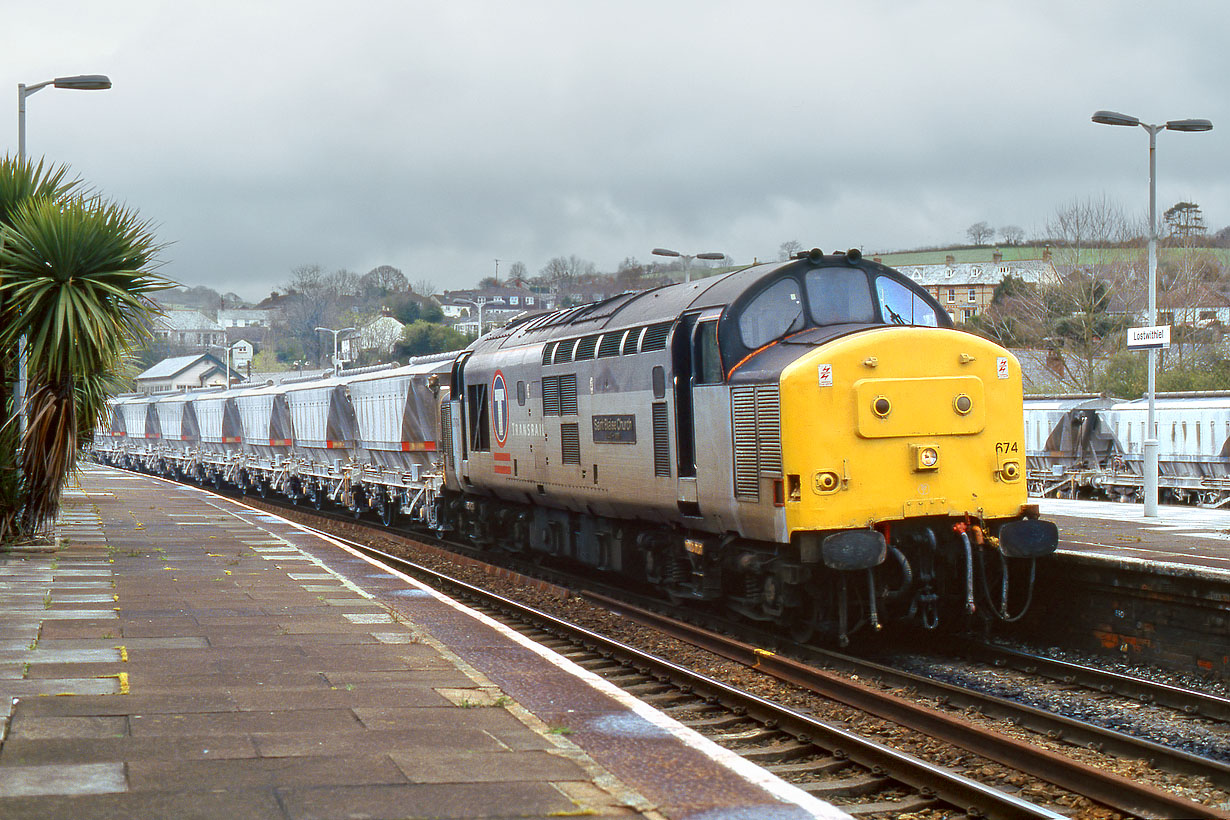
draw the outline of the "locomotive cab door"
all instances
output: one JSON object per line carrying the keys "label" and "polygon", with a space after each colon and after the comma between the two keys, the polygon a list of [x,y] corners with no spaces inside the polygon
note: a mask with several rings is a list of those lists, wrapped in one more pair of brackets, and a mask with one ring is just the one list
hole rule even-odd
{"label": "locomotive cab door", "polygon": [[467,419],[465,409],[465,388],[464,367],[472,353],[466,352],[459,356],[452,368],[449,407],[452,443],[453,471],[459,483],[464,483],[468,476]]}
{"label": "locomotive cab door", "polygon": [[721,381],[721,364],[713,358],[716,354],[716,330],[720,309],[699,314],[690,314],[682,317],[676,327],[671,344],[676,430],[677,504],[680,513],[689,517],[699,517],[701,512],[697,478],[695,416],[695,389],[697,385],[710,383],[715,379]]}

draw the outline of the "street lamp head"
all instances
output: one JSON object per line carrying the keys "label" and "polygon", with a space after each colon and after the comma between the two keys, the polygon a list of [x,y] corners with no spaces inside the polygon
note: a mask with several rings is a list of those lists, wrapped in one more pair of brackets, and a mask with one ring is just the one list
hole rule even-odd
{"label": "street lamp head", "polygon": [[725,258],[725,254],[712,252],[710,253],[703,253],[695,255],[697,259],[706,260],[721,260]]}
{"label": "street lamp head", "polygon": [[1139,118],[1111,111],[1103,110],[1099,110],[1092,115],[1092,122],[1100,124],[1122,126],[1136,126],[1141,124]]}
{"label": "street lamp head", "polygon": [[677,251],[661,248],[654,248],[651,253],[655,255],[667,257],[680,257],[683,255]]}
{"label": "street lamp head", "polygon": [[1181,120],[1174,120],[1166,122],[1166,129],[1174,131],[1199,132],[1212,130],[1213,126],[1210,120],[1204,119],[1185,119]]}
{"label": "street lamp head", "polygon": [[112,88],[111,80],[106,75],[77,75],[73,76],[56,78],[53,82],[54,87],[79,90],[103,90]]}

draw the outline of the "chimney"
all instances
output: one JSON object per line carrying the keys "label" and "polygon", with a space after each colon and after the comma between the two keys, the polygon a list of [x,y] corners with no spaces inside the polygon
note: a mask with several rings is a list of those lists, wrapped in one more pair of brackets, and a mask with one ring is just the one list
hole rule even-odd
{"label": "chimney", "polygon": [[1000,264],[1003,260],[1003,255],[1001,250],[996,249],[993,254],[993,264]]}
{"label": "chimney", "polygon": [[1051,261],[1052,253],[1051,249],[1049,245],[1048,245],[1043,248],[1042,261]]}
{"label": "chimney", "polygon": [[947,265],[955,265],[955,256],[949,253],[946,257],[945,261]]}

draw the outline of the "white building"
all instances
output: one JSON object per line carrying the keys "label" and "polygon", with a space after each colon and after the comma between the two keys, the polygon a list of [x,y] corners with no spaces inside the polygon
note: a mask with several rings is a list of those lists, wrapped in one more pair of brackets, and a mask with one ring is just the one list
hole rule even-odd
{"label": "white building", "polygon": [[223,309],[218,311],[218,323],[222,328],[251,327],[270,328],[278,311],[274,309]]}
{"label": "white building", "polygon": [[[139,391],[146,393],[161,393],[191,388],[211,386],[224,386],[227,382],[225,365],[209,352],[193,355],[164,359],[135,377]],[[231,383],[241,381],[239,374],[231,369]]]}
{"label": "white building", "polygon": [[196,310],[167,310],[154,320],[153,335],[158,339],[175,345],[203,348],[211,344],[218,345],[224,344],[225,334],[221,325]]}

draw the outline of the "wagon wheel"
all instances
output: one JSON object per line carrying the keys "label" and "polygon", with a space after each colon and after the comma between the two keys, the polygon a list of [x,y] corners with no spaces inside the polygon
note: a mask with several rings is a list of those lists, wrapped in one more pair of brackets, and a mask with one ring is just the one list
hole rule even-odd
{"label": "wagon wheel", "polygon": [[267,498],[269,491],[269,483],[267,479],[261,478],[255,482],[256,490],[261,498]]}
{"label": "wagon wheel", "polygon": [[246,495],[251,488],[250,485],[250,477],[245,469],[238,472],[236,483],[237,487],[241,493]]}
{"label": "wagon wheel", "polygon": [[322,509],[324,505],[325,492],[319,483],[313,483],[308,490],[308,498],[314,509],[318,511]]}
{"label": "wagon wheel", "polygon": [[365,493],[361,488],[357,487],[352,490],[352,496],[353,502],[352,513],[355,520],[360,519],[364,513],[369,507]]}
{"label": "wagon wheel", "polygon": [[398,510],[400,498],[392,499],[388,498],[386,493],[381,492],[376,495],[376,508],[381,522],[384,526],[389,527],[393,526],[398,516]]}

